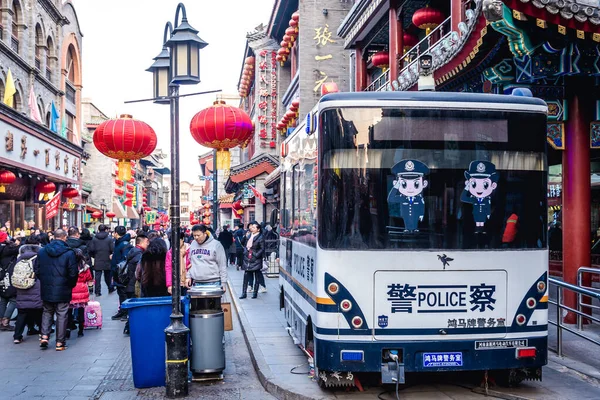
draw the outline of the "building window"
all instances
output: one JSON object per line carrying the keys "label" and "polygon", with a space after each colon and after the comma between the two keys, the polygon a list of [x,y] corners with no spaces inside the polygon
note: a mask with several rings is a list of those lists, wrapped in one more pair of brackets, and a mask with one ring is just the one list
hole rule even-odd
{"label": "building window", "polygon": [[22,21],[21,22],[22,17],[20,5],[19,5],[18,1],[14,0],[12,4],[13,19],[12,20],[12,29],[11,46],[12,50],[18,53],[19,51],[19,25]]}
{"label": "building window", "polygon": [[35,29],[35,66],[39,71],[41,68],[41,48],[43,45],[43,35],[41,27],[39,23],[37,23]]}
{"label": "building window", "polygon": [[73,104],[75,104],[75,100],[76,94],[75,88],[72,87],[70,83],[71,82],[66,82],[65,93],[67,101],[68,101]]}
{"label": "building window", "polygon": [[67,69],[68,73],[67,75],[67,79],[69,83],[74,83],[75,81],[75,70],[73,61],[74,57],[73,58],[74,50],[72,45],[70,45],[68,50],[66,63],[67,65]]}
{"label": "building window", "polygon": [[75,121],[75,117],[71,114],[69,112],[65,112],[66,120],[67,137],[69,141],[73,141],[73,130]]}
{"label": "building window", "polygon": [[55,54],[55,51],[52,38],[48,37],[47,41],[47,45],[46,62],[46,77],[50,82],[52,79],[52,71],[53,65],[52,58]]}
{"label": "building window", "polygon": [[181,214],[184,215],[188,214],[189,212],[189,208],[186,206],[182,206],[181,209]]}
{"label": "building window", "polygon": [[187,193],[182,193],[181,196],[181,201],[184,202],[188,202],[189,200],[189,194]]}

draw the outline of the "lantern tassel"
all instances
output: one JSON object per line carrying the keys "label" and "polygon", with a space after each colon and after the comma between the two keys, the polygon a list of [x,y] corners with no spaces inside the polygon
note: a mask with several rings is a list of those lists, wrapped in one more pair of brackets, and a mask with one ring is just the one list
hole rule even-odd
{"label": "lantern tassel", "polygon": [[218,170],[228,170],[230,169],[231,159],[230,154],[228,149],[224,149],[220,150],[217,150],[217,155],[216,166]]}
{"label": "lantern tassel", "polygon": [[131,179],[131,166],[130,161],[126,160],[119,160],[118,163],[118,177],[120,180],[127,181]]}
{"label": "lantern tassel", "polygon": [[0,193],[5,193],[6,191],[5,187],[4,185],[0,185]]}

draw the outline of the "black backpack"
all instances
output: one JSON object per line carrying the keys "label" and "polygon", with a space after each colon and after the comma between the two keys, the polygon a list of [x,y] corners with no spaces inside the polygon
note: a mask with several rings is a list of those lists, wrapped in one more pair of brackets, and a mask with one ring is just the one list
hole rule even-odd
{"label": "black backpack", "polygon": [[123,251],[125,255],[125,259],[117,264],[117,274],[118,282],[123,285],[127,285],[128,284],[130,279],[129,275],[129,271],[127,259],[127,255],[129,252],[133,247],[131,246],[127,246]]}

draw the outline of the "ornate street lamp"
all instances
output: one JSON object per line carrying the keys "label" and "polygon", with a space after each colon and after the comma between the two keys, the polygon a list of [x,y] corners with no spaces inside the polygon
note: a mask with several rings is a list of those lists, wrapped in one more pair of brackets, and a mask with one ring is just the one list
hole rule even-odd
{"label": "ornate street lamp", "polygon": [[[172,282],[180,282],[180,222],[179,124],[179,85],[186,84],[196,84],[200,81],[199,50],[208,45],[197,35],[198,31],[189,25],[184,4],[179,3],[176,10],[174,29],[169,22],[165,26],[163,42],[163,49],[148,70],[153,73],[154,91],[154,102],[161,104],[170,104],[171,147],[170,162],[171,160],[172,185],[170,206],[172,261]],[[184,325],[180,302],[181,290],[179,284],[173,284],[172,289],[172,305],[171,324],[165,329],[166,341],[166,394],[168,398],[185,397],[188,393],[188,341],[189,329]],[[180,11],[183,18],[179,24]],[[167,32],[171,33],[167,41]]]}

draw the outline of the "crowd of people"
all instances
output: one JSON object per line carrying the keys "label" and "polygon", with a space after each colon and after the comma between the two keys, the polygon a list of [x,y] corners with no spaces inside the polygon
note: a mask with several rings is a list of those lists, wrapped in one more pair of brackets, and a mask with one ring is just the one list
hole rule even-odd
{"label": "crowd of people", "polygon": [[[107,225],[99,225],[95,234],[84,228],[57,229],[50,234],[32,230],[29,236],[10,237],[6,230],[0,230],[0,330],[13,332],[14,344],[23,343],[26,328],[26,336],[38,336],[41,349],[48,349],[50,334],[55,333],[56,351],[65,350],[72,331],[77,331],[78,338],[84,336],[85,310],[92,295],[102,296],[103,280],[108,294],[118,292],[119,308],[111,319],[126,321],[123,333],[129,334],[128,312],[120,306],[125,300],[136,297],[158,297],[171,295],[173,284],[179,284],[183,295],[192,286],[215,282],[225,288],[228,266],[245,270],[241,298],[246,298],[249,289],[254,299],[259,293],[266,292],[263,270],[263,259],[272,245],[272,228],[253,221],[246,227],[240,225],[232,232],[227,225],[217,234],[203,224],[180,230],[180,283],[172,282],[172,250],[168,238],[169,232],[150,230],[148,226],[134,231],[118,225],[112,232]],[[10,324],[16,308],[17,314],[15,325]]]}

